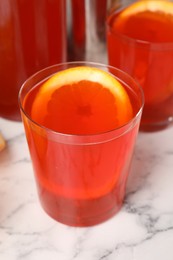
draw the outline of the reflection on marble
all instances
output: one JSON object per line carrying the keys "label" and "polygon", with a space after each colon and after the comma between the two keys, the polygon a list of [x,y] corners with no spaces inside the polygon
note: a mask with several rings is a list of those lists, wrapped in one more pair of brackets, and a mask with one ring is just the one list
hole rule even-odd
{"label": "reflection on marble", "polygon": [[7,148],[0,155],[0,260],[36,260],[40,259],[45,260],[116,260],[173,260],[173,128],[154,133],[140,133],[137,140],[131,172],[128,183],[127,192],[124,204],[120,212],[110,220],[97,226],[86,228],[75,228],[66,226],[56,222],[46,215],[42,209],[38,200],[33,173],[23,128],[22,124],[0,119],[0,130],[7,141]]}

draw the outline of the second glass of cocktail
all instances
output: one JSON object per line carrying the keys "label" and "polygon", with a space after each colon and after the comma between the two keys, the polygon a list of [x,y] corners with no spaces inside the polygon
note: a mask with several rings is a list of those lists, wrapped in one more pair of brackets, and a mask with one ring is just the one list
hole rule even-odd
{"label": "second glass of cocktail", "polygon": [[168,1],[135,1],[130,5],[121,7],[109,16],[107,22],[107,34],[108,52],[109,64],[117,67],[126,72],[136,79],[143,88],[145,96],[145,104],[141,124],[141,129],[149,131],[158,130],[166,127],[173,123],[173,3]]}
{"label": "second glass of cocktail", "polygon": [[77,226],[87,226],[97,224],[113,216],[120,208],[124,199],[125,189],[135,142],[139,126],[143,105],[143,93],[137,82],[125,73],[115,68],[108,66],[99,64],[84,62],[72,62],[49,67],[35,74],[24,83],[19,94],[20,107],[24,124],[37,184],[39,196],[42,205],[45,210],[50,216],[58,221],[68,225]]}

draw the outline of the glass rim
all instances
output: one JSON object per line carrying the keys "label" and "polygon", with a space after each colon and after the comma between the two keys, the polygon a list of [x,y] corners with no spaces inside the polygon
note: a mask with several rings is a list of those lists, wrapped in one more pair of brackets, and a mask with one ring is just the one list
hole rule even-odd
{"label": "glass rim", "polygon": [[[90,143],[97,142],[95,143],[103,142],[102,139],[107,139],[111,140],[116,138],[124,134],[130,130],[136,123],[137,119],[139,118],[142,113],[144,105],[144,93],[142,88],[138,82],[138,81],[133,78],[127,73],[111,65],[94,62],[86,61],[72,61],[68,62],[65,62],[52,65],[44,68],[31,75],[31,76],[24,81],[19,91],[18,97],[18,101],[20,109],[23,114],[29,121],[35,129],[42,129],[43,132],[48,133],[53,137],[58,136],[60,137],[58,139],[62,138],[63,140],[67,139],[70,143],[70,139],[76,137],[76,141],[78,139],[82,139],[84,143],[87,142],[87,144]],[[80,66],[84,66],[88,65],[97,67],[102,68],[109,68],[124,75],[124,76],[133,81],[138,88],[140,92],[141,99],[141,103],[140,107],[136,113],[133,117],[133,118],[123,125],[110,130],[94,134],[70,134],[66,133],[58,132],[42,125],[37,122],[30,117],[30,116],[25,110],[22,103],[21,99],[22,93],[25,88],[26,84],[31,80],[45,71],[63,66],[71,66],[69,65]],[[112,74],[112,75],[116,77],[117,76]],[[64,141],[60,141],[63,142],[64,144]],[[110,136],[111,134],[112,138]]]}
{"label": "glass rim", "polygon": [[133,38],[117,31],[118,30],[114,30],[110,24],[110,20],[114,17],[113,16],[119,12],[127,6],[129,5],[125,5],[125,6],[119,8],[114,11],[108,16],[106,20],[106,25],[107,31],[108,33],[108,30],[114,35],[117,37],[121,38],[122,40],[130,43],[131,44],[138,44],[144,47],[149,47],[153,50],[158,51],[163,50],[161,51],[166,51],[172,49],[173,49],[173,41],[171,42],[153,42],[145,40],[141,40],[137,38]]}

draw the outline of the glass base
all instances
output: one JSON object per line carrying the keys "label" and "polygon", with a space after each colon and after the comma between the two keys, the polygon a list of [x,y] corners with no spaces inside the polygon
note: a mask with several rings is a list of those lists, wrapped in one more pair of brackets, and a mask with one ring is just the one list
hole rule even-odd
{"label": "glass base", "polygon": [[52,212],[48,212],[47,209],[43,208],[46,213],[52,218],[56,221],[60,222],[59,223],[74,227],[87,227],[97,225],[102,223],[108,220],[114,216],[114,215],[118,213],[121,208],[122,204],[120,205],[121,204],[115,206],[115,207],[104,213],[102,213],[102,215],[90,217],[88,218],[83,218],[79,217],[73,218],[72,216],[68,216],[62,215],[58,213],[55,217],[55,215],[52,215]]}
{"label": "glass base", "polygon": [[169,117],[167,120],[160,122],[147,122],[141,121],[140,127],[139,130],[145,132],[151,132],[160,131],[172,126],[173,126],[173,117]]}
{"label": "glass base", "polygon": [[124,193],[125,187],[122,185],[115,189],[114,189],[107,194],[103,196],[96,198],[81,199],[69,198],[62,197],[49,192],[44,189],[39,195],[41,204],[46,213],[52,218],[57,221],[61,223],[69,226],[80,227],[84,227],[96,225],[101,223],[109,219],[115,215],[120,209],[122,205],[124,198]]}

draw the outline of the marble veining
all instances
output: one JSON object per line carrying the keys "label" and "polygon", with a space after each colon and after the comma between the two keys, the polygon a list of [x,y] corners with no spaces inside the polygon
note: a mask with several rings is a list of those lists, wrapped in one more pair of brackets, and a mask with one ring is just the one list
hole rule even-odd
{"label": "marble veining", "polygon": [[168,129],[153,133],[139,133],[137,140],[131,170],[127,186],[126,197],[121,211],[115,216],[109,220],[97,226],[86,228],[79,228],[69,227],[59,223],[50,218],[42,209],[38,200],[33,171],[22,124],[9,121],[0,118],[0,130],[7,142],[7,146],[5,150],[0,153],[0,260],[52,260],[56,259],[61,260],[161,260],[173,260],[173,127]]}

